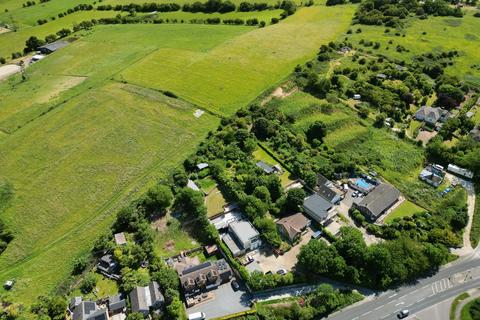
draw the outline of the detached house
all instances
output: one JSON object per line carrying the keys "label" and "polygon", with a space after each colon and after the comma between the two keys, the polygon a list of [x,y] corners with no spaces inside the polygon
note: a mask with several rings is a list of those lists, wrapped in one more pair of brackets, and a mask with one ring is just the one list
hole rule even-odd
{"label": "detached house", "polygon": [[374,189],[359,202],[357,203],[354,202],[354,206],[360,211],[366,215],[371,221],[375,221],[396,203],[401,195],[399,190],[388,184],[382,183]]}
{"label": "detached house", "polygon": [[228,225],[229,231],[226,235],[223,236],[223,240],[232,253],[234,257],[242,255],[249,251],[254,250],[260,247],[262,243],[261,241],[259,232],[257,231],[249,221],[234,221]]}
{"label": "detached house", "polygon": [[435,108],[424,106],[422,106],[415,114],[415,119],[420,120],[418,121],[423,121],[433,126],[439,121],[441,116],[441,112],[439,108]]}
{"label": "detached house", "polygon": [[149,315],[150,310],[155,310],[159,309],[163,306],[165,301],[163,296],[159,289],[159,286],[157,282],[153,281],[148,286],[142,287],[137,287],[132,290],[129,295],[130,299],[132,312],[137,312],[142,313],[145,317]]}
{"label": "detached house", "polygon": [[299,239],[303,233],[312,222],[301,213],[296,213],[296,214],[283,218],[277,221],[276,224],[278,232],[286,238],[288,238],[291,243],[293,243]]}

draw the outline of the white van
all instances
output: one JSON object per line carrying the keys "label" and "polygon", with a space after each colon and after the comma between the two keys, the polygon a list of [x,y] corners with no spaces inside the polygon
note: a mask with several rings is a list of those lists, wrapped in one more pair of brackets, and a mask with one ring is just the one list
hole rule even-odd
{"label": "white van", "polygon": [[205,313],[201,312],[197,312],[195,313],[189,314],[188,319],[189,320],[205,320],[206,318],[206,317]]}

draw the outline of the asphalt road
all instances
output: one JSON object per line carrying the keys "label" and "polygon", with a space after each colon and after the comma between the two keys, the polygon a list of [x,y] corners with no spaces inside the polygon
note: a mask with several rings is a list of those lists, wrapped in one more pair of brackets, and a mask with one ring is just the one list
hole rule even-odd
{"label": "asphalt road", "polygon": [[451,264],[443,268],[437,273],[430,277],[421,279],[409,286],[405,286],[395,290],[390,290],[373,297],[367,298],[369,301],[359,303],[329,316],[328,319],[333,320],[357,320],[396,319],[396,315],[400,310],[407,309],[410,311],[410,318],[414,317],[415,313],[423,310],[433,305],[473,288],[480,287],[480,251],[478,247],[474,253]]}

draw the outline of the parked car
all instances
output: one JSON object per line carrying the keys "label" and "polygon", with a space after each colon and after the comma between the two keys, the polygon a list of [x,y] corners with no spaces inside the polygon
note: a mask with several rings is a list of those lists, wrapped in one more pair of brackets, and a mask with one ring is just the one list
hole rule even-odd
{"label": "parked car", "polygon": [[206,318],[206,317],[205,313],[201,312],[195,312],[197,313],[189,314],[188,316],[188,320],[205,320]]}
{"label": "parked car", "polygon": [[286,269],[282,268],[278,270],[277,271],[276,273],[280,275],[286,275],[288,272]]}
{"label": "parked car", "polygon": [[231,282],[231,285],[234,291],[240,290],[239,289],[240,287],[238,283],[234,278]]}
{"label": "parked car", "polygon": [[269,275],[274,273],[272,271],[268,271],[264,274]]}
{"label": "parked car", "polygon": [[250,263],[254,261],[254,260],[253,256],[249,255],[247,255],[247,259],[248,263]]}
{"label": "parked car", "polygon": [[311,237],[312,239],[316,239],[320,238],[321,234],[322,236],[322,231],[317,231],[313,233]]}
{"label": "parked car", "polygon": [[398,318],[401,319],[406,318],[409,314],[409,310],[405,309],[403,310],[401,310],[397,315]]}

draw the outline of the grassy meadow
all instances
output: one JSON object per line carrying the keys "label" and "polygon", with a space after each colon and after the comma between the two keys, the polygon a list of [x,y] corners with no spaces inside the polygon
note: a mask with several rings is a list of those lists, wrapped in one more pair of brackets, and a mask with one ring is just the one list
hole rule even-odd
{"label": "grassy meadow", "polygon": [[386,223],[393,221],[396,218],[401,218],[407,216],[412,216],[416,213],[420,213],[426,210],[424,210],[424,209],[411,202],[407,200],[403,202],[396,208],[391,212],[386,217],[384,221]]}
{"label": "grassy meadow", "polygon": [[255,29],[227,41],[207,52],[196,52],[190,49],[180,49],[173,48],[159,49],[119,74],[116,79],[143,86],[164,90],[168,90],[189,101],[222,115],[231,115],[240,107],[246,105],[264,91],[290,74],[295,65],[313,58],[319,46],[336,38],[347,29],[354,12],[355,5],[336,7],[317,6],[299,9],[297,13],[278,24]]}
{"label": "grassy meadow", "polygon": [[0,279],[17,278],[18,286],[10,293],[22,301],[30,301],[40,293],[50,290],[70,272],[72,259],[80,252],[88,250],[92,242],[113,219],[113,214],[120,205],[149,186],[154,181],[164,177],[172,169],[179,164],[218,122],[217,118],[204,114],[199,120],[193,116],[195,107],[175,99],[170,99],[155,91],[116,83],[107,83],[105,86],[83,93],[0,141],[0,176],[14,185],[15,197],[3,215],[3,220],[13,229],[15,238],[0,257]]}
{"label": "grassy meadow", "polygon": [[[446,72],[450,74],[459,76],[475,86],[480,87],[480,70],[478,66],[480,59],[480,52],[478,49],[480,45],[480,35],[477,30],[480,30],[480,19],[473,17],[473,11],[467,11],[467,13],[463,18],[441,17],[430,17],[424,20],[415,19],[409,22],[407,27],[400,32],[400,36],[395,36],[396,30],[392,28],[389,33],[385,33],[386,27],[358,25],[352,27],[353,34],[345,36],[356,45],[362,39],[380,43],[381,47],[377,50],[373,51],[401,60],[410,59],[412,56],[432,51],[447,50],[458,50],[460,55],[453,66],[447,67]],[[397,44],[405,47],[410,52],[396,52]],[[361,33],[356,33],[357,28],[361,28]],[[477,64],[477,68],[472,67]],[[391,45],[388,41],[392,41]]]}

